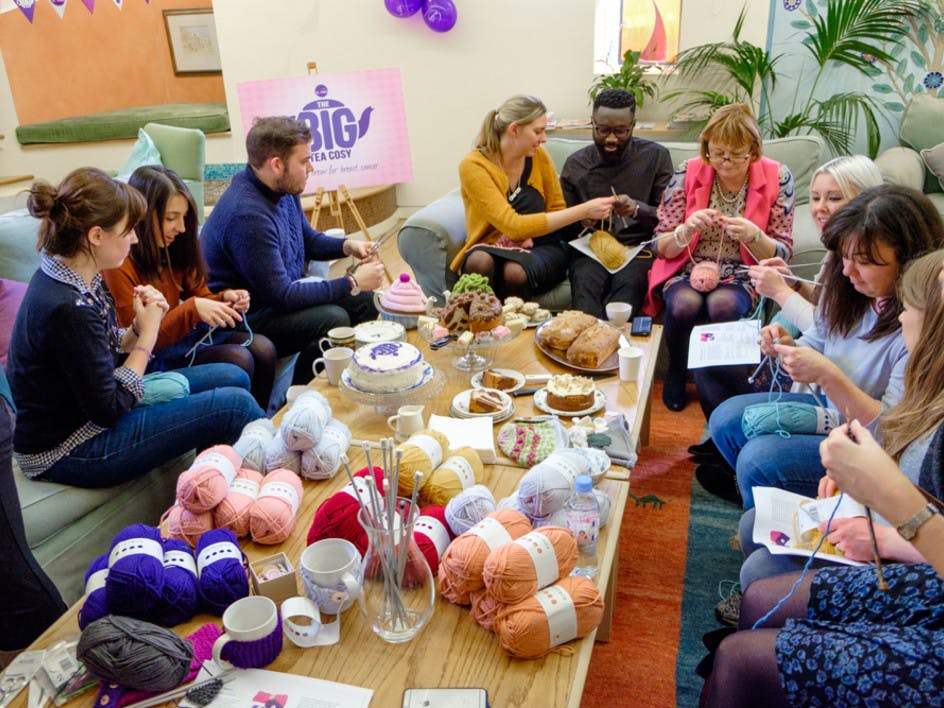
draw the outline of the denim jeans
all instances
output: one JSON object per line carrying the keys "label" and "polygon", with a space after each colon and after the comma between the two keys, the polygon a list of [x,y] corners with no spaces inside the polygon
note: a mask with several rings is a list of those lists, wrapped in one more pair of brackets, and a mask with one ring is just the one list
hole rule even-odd
{"label": "denim jeans", "polygon": [[[740,546],[745,558],[740,570],[740,580],[741,592],[744,593],[753,581],[785,573],[802,571],[809,558],[804,556],[771,553],[766,546],[753,540],[753,529],[756,510],[750,509],[743,514],[739,523],[738,533]],[[810,568],[837,567],[836,563],[814,557]]]}
{"label": "denim jeans", "polygon": [[[826,435],[806,434],[793,434],[788,439],[775,434],[761,435],[749,441],[742,431],[742,416],[745,408],[753,404],[770,402],[770,395],[765,393],[739,395],[721,403],[710,416],[709,425],[711,436],[723,457],[736,470],[738,483],[745,510],[754,507],[752,491],[753,486],[772,486],[812,497],[816,497],[819,481],[825,473],[820,461],[819,445]],[[795,401],[818,405],[816,399],[809,394],[785,393],[780,396],[780,402]]]}
{"label": "denim jeans", "polygon": [[42,478],[49,481],[81,487],[94,488],[113,486],[143,475],[149,470],[190,450],[201,449],[217,444],[233,444],[246,423],[265,416],[249,392],[249,378],[243,370],[230,364],[209,364],[176,370],[188,379],[191,392],[188,396],[149,406],[132,408],[115,425],[77,447],[43,474]]}

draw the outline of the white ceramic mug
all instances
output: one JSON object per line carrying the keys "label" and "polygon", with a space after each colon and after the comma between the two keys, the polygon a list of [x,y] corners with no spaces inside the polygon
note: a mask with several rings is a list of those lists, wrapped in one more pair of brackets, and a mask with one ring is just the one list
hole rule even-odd
{"label": "white ceramic mug", "polygon": [[353,327],[342,326],[333,328],[329,330],[326,337],[322,337],[319,341],[319,347],[323,353],[331,348],[344,347],[355,348],[356,344],[355,337],[355,331]]}
{"label": "white ceramic mug", "polygon": [[622,347],[618,350],[619,372],[620,381],[634,381],[638,380],[640,371],[643,352],[640,348],[631,346],[629,347]]}
{"label": "white ceramic mug", "polygon": [[399,408],[396,415],[390,416],[387,420],[387,425],[395,432],[397,440],[401,441],[405,440],[415,433],[423,429],[425,425],[423,418],[424,405],[404,405]]}
{"label": "white ceramic mug", "polygon": [[[316,379],[323,374],[327,377],[329,384],[336,387],[339,383],[342,372],[346,369],[352,358],[354,353],[352,349],[343,346],[329,349],[324,352],[324,356],[317,359],[313,362],[313,373]],[[318,364],[322,364],[324,368],[319,373],[318,368]]]}
{"label": "white ceramic mug", "polygon": [[221,658],[222,649],[230,642],[246,644],[269,638],[264,644],[248,652],[260,661],[260,665],[252,668],[260,668],[274,660],[281,648],[281,641],[273,641],[272,635],[278,627],[279,621],[276,603],[268,597],[261,595],[255,595],[242,598],[232,603],[224,612],[222,618],[224,633],[217,638],[212,647],[213,660],[224,667],[231,663]]}
{"label": "white ceramic mug", "polygon": [[308,597],[318,606],[320,611],[329,615],[339,614],[349,608],[360,594],[361,584],[359,579],[361,555],[357,548],[348,540],[337,538],[328,538],[317,541],[306,548],[301,555],[300,564],[300,574]]}
{"label": "white ceramic mug", "polygon": [[605,309],[608,321],[618,328],[624,326],[631,317],[633,308],[631,304],[620,302],[611,302],[606,304]]}

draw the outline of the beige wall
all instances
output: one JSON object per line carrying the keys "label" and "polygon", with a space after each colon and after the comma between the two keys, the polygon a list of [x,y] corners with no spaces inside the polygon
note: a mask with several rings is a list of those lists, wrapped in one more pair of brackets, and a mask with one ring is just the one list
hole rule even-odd
{"label": "beige wall", "polygon": [[[415,177],[413,182],[398,186],[398,201],[401,206],[420,206],[457,185],[457,163],[468,149],[484,112],[515,92],[538,94],[559,117],[582,117],[588,112],[586,89],[592,79],[594,0],[468,0],[458,3],[459,20],[453,30],[441,35],[428,30],[418,15],[405,20],[391,17],[377,0],[213,0],[234,137],[208,138],[208,162],[236,162],[245,159],[235,85],[239,82],[301,75],[308,61],[317,61],[322,73],[391,66],[402,68]],[[58,148],[20,148],[11,134],[16,125],[4,70],[0,88],[0,132],[8,135],[0,147],[0,174],[28,172],[55,180],[77,165],[94,163],[106,167],[120,166],[128,152],[128,143]],[[741,0],[683,0],[682,45],[726,39],[742,5]],[[766,39],[767,3],[757,3],[748,23],[750,40],[762,45]],[[647,107],[639,118],[660,118],[666,111]]]}

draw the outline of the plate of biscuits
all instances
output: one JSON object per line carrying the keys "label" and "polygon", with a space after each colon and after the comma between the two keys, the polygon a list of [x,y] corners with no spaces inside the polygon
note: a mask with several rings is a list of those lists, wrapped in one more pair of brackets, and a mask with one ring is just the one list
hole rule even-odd
{"label": "plate of biscuits", "polygon": [[495,423],[505,420],[513,415],[515,408],[511,397],[506,393],[497,389],[475,388],[461,392],[454,397],[451,406],[451,414],[457,418],[468,418],[491,417]]}
{"label": "plate of biscuits", "polygon": [[609,324],[581,311],[571,310],[560,313],[553,319],[538,327],[535,332],[535,343],[544,354],[558,363],[584,373],[594,373],[616,371],[619,367],[618,354],[621,338],[621,332]]}
{"label": "plate of biscuits", "polygon": [[526,378],[523,374],[515,370],[498,368],[490,369],[474,374],[471,378],[470,383],[474,389],[488,388],[511,393],[520,389],[524,386]]}

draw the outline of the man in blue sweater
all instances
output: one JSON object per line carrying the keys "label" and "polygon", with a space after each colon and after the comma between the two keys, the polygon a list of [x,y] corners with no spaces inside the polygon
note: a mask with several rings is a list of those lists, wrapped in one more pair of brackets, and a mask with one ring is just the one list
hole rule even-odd
{"label": "man in blue sweater", "polygon": [[[279,357],[299,352],[293,378],[294,384],[306,384],[312,378],[312,364],[321,353],[318,342],[333,327],[350,325],[377,318],[370,291],[382,285],[383,265],[373,257],[373,244],[367,241],[333,238],[313,229],[305,218],[299,197],[311,171],[311,132],[306,123],[289,117],[258,118],[245,138],[249,163],[243,172],[237,173],[208,218],[201,234],[201,248],[208,267],[208,285],[215,292],[225,289],[245,289],[250,292],[252,305],[247,317],[253,330],[266,335],[275,343]],[[349,255],[362,261],[351,276],[316,282],[303,280],[307,261],[338,259]]]}

